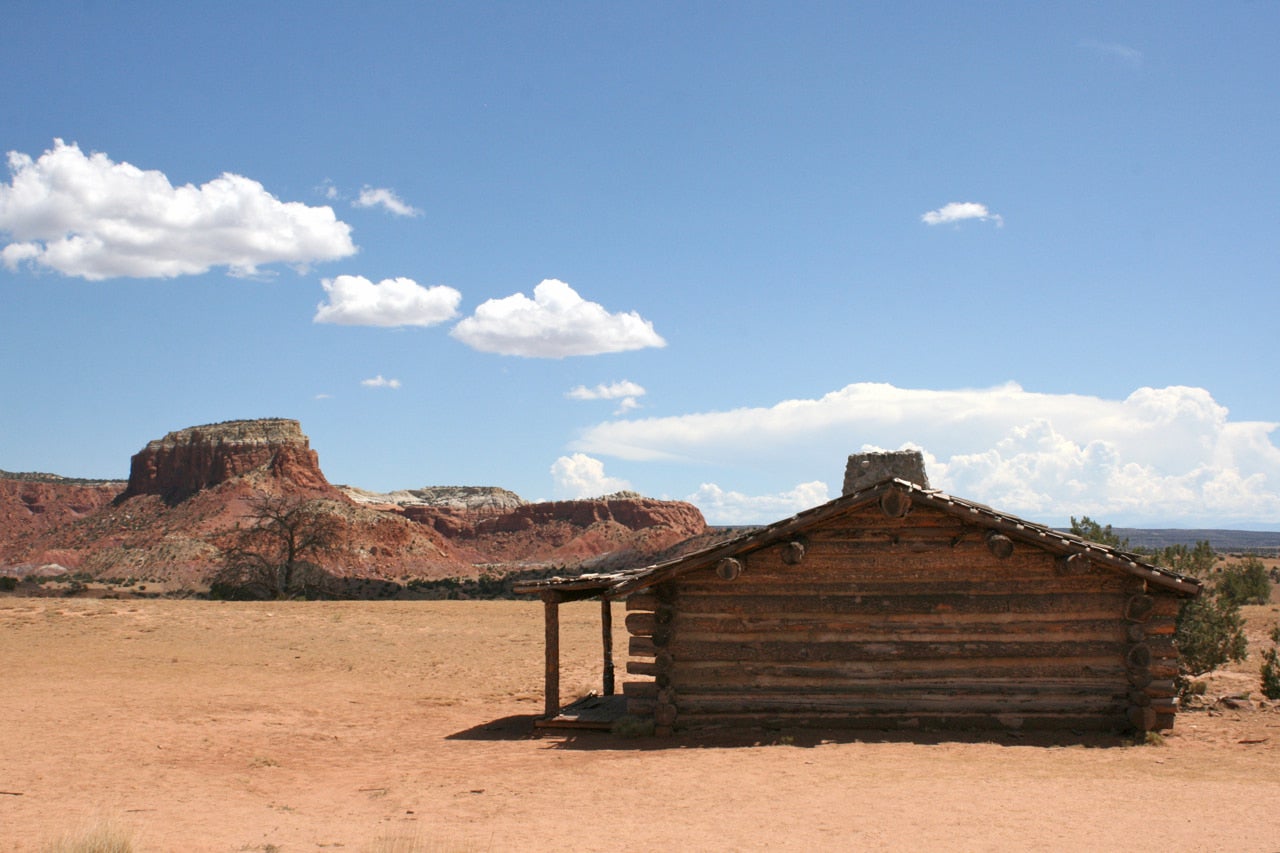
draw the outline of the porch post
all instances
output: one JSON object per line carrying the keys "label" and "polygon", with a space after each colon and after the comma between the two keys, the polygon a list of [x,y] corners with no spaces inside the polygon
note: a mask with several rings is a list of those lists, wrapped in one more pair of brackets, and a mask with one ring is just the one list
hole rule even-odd
{"label": "porch post", "polygon": [[611,601],[607,598],[601,598],[601,616],[603,651],[603,695],[608,696],[614,695],[615,689],[615,674],[613,658]]}
{"label": "porch post", "polygon": [[556,592],[543,592],[545,627],[545,665],[544,716],[548,719],[554,719],[560,711],[559,683],[559,636],[558,613],[559,597]]}

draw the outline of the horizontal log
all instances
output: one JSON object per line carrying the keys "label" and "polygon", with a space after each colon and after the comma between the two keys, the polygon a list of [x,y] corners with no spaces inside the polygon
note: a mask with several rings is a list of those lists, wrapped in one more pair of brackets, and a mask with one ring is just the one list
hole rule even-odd
{"label": "horizontal log", "polygon": [[[1016,641],[917,642],[904,640],[859,642],[847,641],[817,643],[780,641],[774,640],[745,643],[707,641],[688,641],[677,635],[672,638],[669,648],[674,660],[791,661],[861,660],[866,661],[924,660],[938,661],[993,658],[1101,657],[1124,654],[1124,643],[1095,641],[1062,641],[1058,642]],[[644,638],[632,638],[633,645]]]}
{"label": "horizontal log", "polygon": [[[931,576],[925,572],[910,576],[890,577],[863,575],[833,574],[824,578],[802,576],[799,569],[791,577],[766,577],[756,573],[745,574],[736,582],[724,582],[712,574],[694,572],[680,579],[684,597],[703,595],[785,595],[801,597],[830,596],[964,595],[969,596],[1002,595],[1021,595],[1106,594],[1117,598],[1115,610],[1117,617],[1123,613],[1123,594],[1115,585],[1084,577],[1049,578],[1041,582],[1033,578],[1019,577]],[[682,598],[678,609],[686,610],[686,603]]]}
{"label": "horizontal log", "polygon": [[631,635],[638,636],[652,636],[656,623],[655,618],[655,614],[651,612],[632,612],[627,615],[625,621],[626,628]]}
{"label": "horizontal log", "polygon": [[[675,685],[674,690],[682,697],[703,695],[738,696],[749,702],[760,696],[775,697],[818,695],[844,698],[849,701],[888,699],[905,700],[914,697],[960,701],[997,701],[1001,700],[1022,701],[1037,699],[1049,701],[1072,701],[1087,698],[1091,701],[1133,701],[1124,679],[1022,679],[1000,678],[981,679],[959,677],[909,680],[872,678],[853,681],[815,680],[781,684],[765,680]],[[1150,704],[1153,698],[1147,697],[1143,703]]]}
{"label": "horizontal log", "polygon": [[628,700],[634,699],[651,699],[656,702],[659,688],[654,681],[633,681],[629,681],[623,682],[622,686],[623,692]]}
{"label": "horizontal log", "polygon": [[652,717],[657,705],[656,699],[650,698],[633,698],[629,696],[626,699],[626,714],[637,717]]}
{"label": "horizontal log", "polygon": [[680,714],[719,713],[785,713],[840,712],[855,714],[873,712],[906,715],[917,713],[999,714],[1048,713],[1115,715],[1123,713],[1128,706],[1125,698],[1063,695],[1044,697],[957,697],[917,695],[904,696],[854,697],[826,694],[753,695],[691,694],[681,693],[679,704]]}
{"label": "horizontal log", "polygon": [[629,638],[629,654],[634,657],[648,657],[653,658],[656,654],[657,649],[651,637],[638,637],[634,636]]}
{"label": "horizontal log", "polygon": [[872,615],[860,618],[852,616],[808,618],[786,618],[721,615],[711,615],[682,617],[673,624],[673,636],[682,641],[755,642],[774,640],[818,643],[846,641],[877,642],[904,640],[942,642],[981,641],[993,639],[1065,642],[1075,640],[1114,642],[1121,643],[1127,641],[1124,624],[1117,619],[1081,619],[1077,620],[1045,619],[948,620],[931,614],[916,621],[904,619],[889,620]]}
{"label": "horizontal log", "polygon": [[833,681],[892,681],[896,682],[1001,679],[1023,682],[1031,680],[1115,684],[1118,690],[1126,681],[1126,674],[1118,656],[1112,655],[1101,658],[1012,659],[990,659],[952,662],[924,660],[886,662],[812,661],[789,662],[673,661],[670,669],[675,684],[731,685],[752,684],[783,687]]}
{"label": "horizontal log", "polygon": [[657,676],[659,667],[656,661],[629,660],[626,665],[626,672],[631,675]]}
{"label": "horizontal log", "polygon": [[873,591],[861,592],[854,590],[816,590],[807,592],[779,590],[758,594],[713,594],[689,592],[682,600],[679,613],[764,614],[791,613],[849,614],[1006,613],[1119,613],[1120,601],[1118,596],[1105,593],[1071,593],[1021,594],[949,587],[945,590],[912,590],[898,587],[895,595]]}
{"label": "horizontal log", "polygon": [[1124,712],[1106,713],[1069,714],[1058,712],[1026,712],[1019,714],[961,713],[858,713],[839,712],[781,713],[687,713],[682,710],[679,719],[680,727],[687,729],[706,727],[833,728],[882,732],[887,730],[908,731],[1042,731],[1065,732],[1117,732],[1127,725]]}
{"label": "horizontal log", "polygon": [[645,591],[631,593],[625,600],[625,606],[627,611],[651,611],[655,610],[659,603],[657,598],[653,593]]}

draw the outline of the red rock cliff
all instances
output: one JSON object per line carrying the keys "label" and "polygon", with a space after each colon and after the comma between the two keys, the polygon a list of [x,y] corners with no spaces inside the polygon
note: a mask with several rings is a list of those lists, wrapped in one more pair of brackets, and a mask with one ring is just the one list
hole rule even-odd
{"label": "red rock cliff", "polygon": [[129,483],[121,499],[150,494],[161,496],[167,503],[175,504],[198,492],[264,467],[304,488],[327,490],[332,488],[320,470],[317,454],[311,449],[298,421],[287,419],[258,419],[191,427],[167,434],[164,438],[149,442],[144,449],[132,457]]}

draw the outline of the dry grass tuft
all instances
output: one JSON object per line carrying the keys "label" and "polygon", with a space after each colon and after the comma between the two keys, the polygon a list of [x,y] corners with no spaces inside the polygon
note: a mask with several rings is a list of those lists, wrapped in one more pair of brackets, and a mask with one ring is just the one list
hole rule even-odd
{"label": "dry grass tuft", "polygon": [[111,818],[94,820],[80,830],[69,832],[45,848],[46,853],[134,853],[134,831]]}

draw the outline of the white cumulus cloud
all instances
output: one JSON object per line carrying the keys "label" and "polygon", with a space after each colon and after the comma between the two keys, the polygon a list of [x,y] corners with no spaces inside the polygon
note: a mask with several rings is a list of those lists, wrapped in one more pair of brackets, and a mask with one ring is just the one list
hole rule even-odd
{"label": "white cumulus cloud", "polygon": [[975,219],[981,221],[992,221],[999,227],[1003,227],[1003,218],[998,214],[990,212],[985,204],[971,202],[951,202],[936,210],[932,210],[922,214],[921,221],[928,225],[934,225],[956,223],[966,220]]}
{"label": "white cumulus cloud", "polygon": [[379,206],[398,216],[407,217],[418,216],[422,211],[403,201],[392,189],[365,186],[352,204],[357,207],[364,208]]}
{"label": "white cumulus cloud", "polygon": [[554,492],[558,497],[571,499],[590,498],[601,496],[632,488],[626,480],[606,476],[603,462],[581,453],[576,453],[570,456],[562,456],[553,463],[550,470],[553,478]]}
{"label": "white cumulus cloud", "polygon": [[559,358],[578,355],[591,355],[665,346],[666,342],[655,331],[651,323],[635,312],[610,313],[599,304],[584,300],[569,284],[548,278],[535,287],[533,300],[519,293],[500,299],[491,299],[479,305],[473,315],[459,322],[450,333],[456,338],[478,351],[537,358]]}
{"label": "white cumulus cloud", "polygon": [[866,449],[923,448],[932,486],[1036,520],[1059,523],[1071,515],[1088,514],[1114,524],[1189,526],[1280,526],[1280,450],[1272,439],[1280,423],[1232,420],[1206,389],[1190,387],[1140,388],[1121,401],[1084,395],[1033,393],[1011,383],[993,388],[949,390],[906,389],[880,383],[857,383],[814,399],[785,400],[772,406],[659,418],[608,421],[587,429],[572,447],[586,453],[637,460],[682,460],[737,470],[748,464],[786,482],[818,477],[839,486],[847,454]]}
{"label": "white cumulus cloud", "polygon": [[319,304],[313,321],[317,323],[387,327],[436,325],[456,316],[461,294],[456,289],[443,285],[424,287],[409,278],[400,277],[375,283],[361,276],[343,275],[321,281],[328,300]]}
{"label": "white cumulus cloud", "polygon": [[103,153],[84,154],[78,146],[58,140],[36,160],[18,151],[7,154],[12,182],[0,185],[0,230],[11,238],[0,254],[9,270],[28,264],[91,280],[119,277],[164,278],[203,273],[215,267],[227,267],[234,276],[256,275],[261,264],[284,263],[300,266],[350,256],[356,252],[348,225],[336,219],[331,207],[280,201],[255,180],[228,172],[198,187],[191,184],[174,187],[163,173],[113,161]]}
{"label": "white cumulus cloud", "polygon": [[384,388],[397,389],[401,387],[401,382],[397,379],[388,379],[379,374],[372,378],[361,380],[361,385],[373,388]]}
{"label": "white cumulus cloud", "polygon": [[735,491],[727,491],[714,484],[703,483],[696,492],[684,499],[699,508],[710,523],[722,525],[743,525],[780,520],[804,510],[827,502],[830,498],[827,484],[820,480],[797,485],[793,489],[777,494],[751,496]]}

